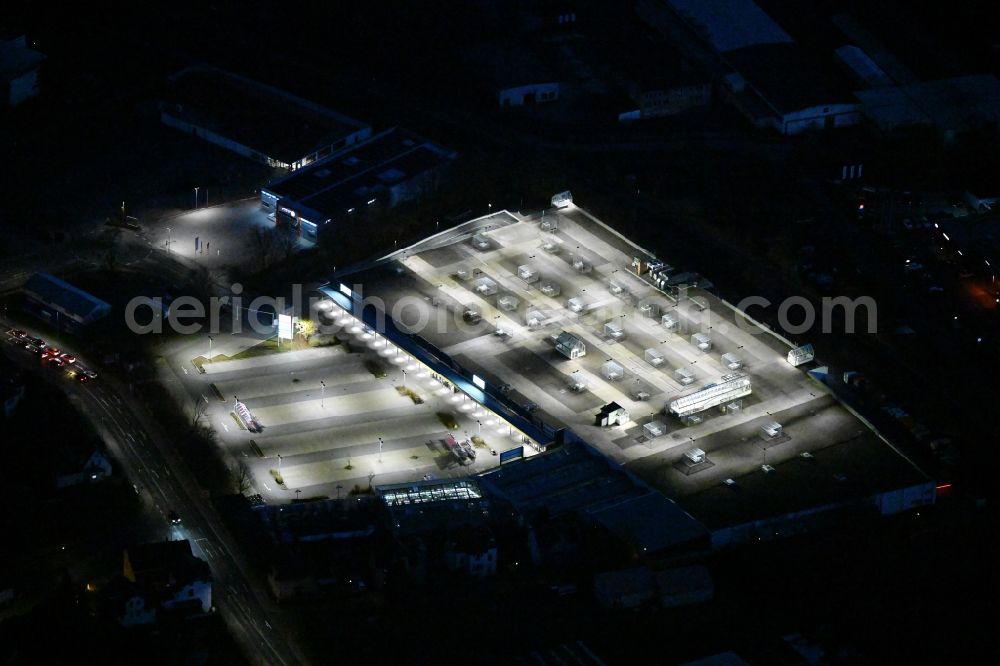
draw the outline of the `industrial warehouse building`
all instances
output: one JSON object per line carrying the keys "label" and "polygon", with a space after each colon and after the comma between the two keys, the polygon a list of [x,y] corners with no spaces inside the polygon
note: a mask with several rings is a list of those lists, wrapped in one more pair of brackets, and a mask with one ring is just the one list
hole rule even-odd
{"label": "industrial warehouse building", "polygon": [[390,128],[363,142],[341,150],[303,169],[280,179],[261,189],[261,201],[264,208],[274,209],[276,223],[296,229],[304,238],[315,240],[320,226],[350,222],[361,217],[370,206],[394,207],[401,202],[417,198],[425,192],[435,188],[440,171],[456,157],[455,153],[401,128]]}
{"label": "industrial warehouse building", "polygon": [[0,105],[15,107],[39,93],[38,72],[46,59],[45,55],[29,47],[25,35],[12,40],[0,40]]}
{"label": "industrial warehouse building", "polygon": [[24,288],[25,310],[52,325],[57,329],[71,332],[80,330],[108,315],[110,311],[109,304],[74,286],[47,273],[36,273],[27,282]]}
{"label": "industrial warehouse building", "polygon": [[371,128],[366,124],[281,90],[218,68],[199,65],[181,70],[170,78],[165,100],[160,104],[160,118],[163,123],[269,166],[294,170],[314,162],[336,151],[371,137]]}
{"label": "industrial warehouse building", "polygon": [[635,552],[648,555],[673,554],[706,548],[709,543],[709,534],[703,525],[674,502],[645,484],[583,442],[573,442],[547,453],[505,465],[479,476],[479,481],[492,495],[508,502],[530,522],[541,514],[548,518],[557,518],[569,512],[584,516],[607,529],[632,547]]}
{"label": "industrial warehouse building", "polygon": [[668,0],[669,5],[709,46],[728,70],[721,85],[726,99],[756,127],[772,129],[784,135],[794,135],[810,129],[826,129],[856,125],[861,121],[860,105],[853,95],[849,83],[839,70],[815,58],[752,0],[719,0],[712,2],[697,0]]}
{"label": "industrial warehouse building", "polygon": [[[453,242],[444,244],[436,237],[336,275],[320,291],[339,307],[384,332],[385,337],[519,430],[498,433],[503,443],[522,442],[537,452],[480,475],[480,485],[492,496],[507,501],[526,516],[543,511],[553,517],[567,509],[616,531],[639,552],[673,554],[691,547],[721,547],[818,529],[835,513],[889,515],[935,503],[936,483],[839,399],[821,367],[811,370],[788,352],[805,349],[760,326],[758,335],[736,323],[745,315],[699,286],[671,296],[652,275],[626,270],[637,256],[643,265],[656,266],[657,259],[620,236],[576,205],[546,212],[565,241],[556,252],[536,252],[551,236],[536,217],[500,212],[457,228]],[[525,315],[539,308],[531,299],[508,311],[499,304],[509,291],[523,290],[522,259],[534,254],[532,271],[596,302],[614,302],[615,292],[628,293],[619,341],[602,347],[607,319],[576,318],[572,303],[549,302],[544,325],[525,324]],[[424,326],[417,335],[399,333],[389,314],[410,294],[436,297],[407,299],[406,304],[430,319],[436,308],[476,307],[482,313],[496,307],[497,323],[473,329]],[[553,349],[562,332],[601,352],[570,357]],[[715,325],[709,334],[687,334],[704,325],[702,313],[710,308]],[[582,274],[574,267],[580,245],[594,269]],[[362,293],[384,299],[382,308],[360,308]],[[642,311],[653,301],[673,324]],[[500,288],[482,289],[480,280],[489,280]],[[513,332],[509,337],[494,334],[499,327]],[[471,266],[478,268],[480,277],[472,280]]]}

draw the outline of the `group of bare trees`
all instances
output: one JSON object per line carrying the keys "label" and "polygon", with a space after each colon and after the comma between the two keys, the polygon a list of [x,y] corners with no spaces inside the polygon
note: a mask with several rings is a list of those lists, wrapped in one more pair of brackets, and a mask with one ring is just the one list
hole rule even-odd
{"label": "group of bare trees", "polygon": [[277,261],[286,260],[295,252],[298,242],[298,235],[295,230],[284,227],[267,228],[256,226],[251,229],[253,251],[256,257],[259,270],[264,270]]}

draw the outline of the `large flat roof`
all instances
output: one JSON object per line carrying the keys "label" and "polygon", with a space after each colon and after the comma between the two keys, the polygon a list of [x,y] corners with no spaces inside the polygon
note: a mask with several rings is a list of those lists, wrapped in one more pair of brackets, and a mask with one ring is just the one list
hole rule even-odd
{"label": "large flat roof", "polygon": [[918,124],[934,124],[943,130],[962,131],[1000,124],[1000,79],[993,75],[970,75],[948,79],[858,91],[854,93],[861,102],[866,113],[884,128]]}
{"label": "large flat roof", "polygon": [[351,135],[368,128],[367,124],[268,85],[214,67],[196,66],[177,73],[170,79],[163,111],[189,123],[202,127],[287,164],[292,164],[321,146],[333,144]]}
{"label": "large flat roof", "polygon": [[21,39],[8,41],[0,39],[0,81],[10,81],[40,66],[46,59],[45,55],[23,44]]}
{"label": "large flat roof", "polygon": [[[741,524],[785,514],[808,507],[833,506],[875,496],[880,493],[914,486],[928,482],[927,478],[868,430],[846,431],[842,425],[833,430],[836,434],[817,448],[809,442],[800,442],[803,453],[808,451],[810,458],[799,455],[783,456],[773,461],[775,471],[766,473],[759,468],[739,477],[736,486],[730,487],[719,483],[678,499],[684,506],[712,529]],[[758,445],[758,449],[763,461],[763,449]],[[835,411],[831,404],[826,409]]]}
{"label": "large flat roof", "polygon": [[[710,292],[691,286],[686,297],[663,293],[648,279],[629,270],[634,257],[650,260],[652,256],[577,207],[545,213],[544,220],[502,213],[476,220],[393,254],[380,264],[334,278],[369,297],[376,297],[413,332],[411,339],[425,339],[456,365],[484,380],[487,395],[495,393],[531,412],[530,418],[551,432],[563,427],[681,505],[695,517],[713,527],[799,511],[834,501],[856,500],[927,481],[925,476],[840,403],[823,384],[786,361],[791,344],[752,322]],[[670,401],[715,383],[732,371],[723,355],[736,355],[753,388],[736,409],[705,411],[702,422],[685,422],[663,412]],[[575,496],[574,492],[550,496],[551,479],[532,490],[516,491],[527,504],[533,491],[550,510],[584,501],[597,505],[613,483]],[[631,421],[619,427],[598,427],[594,418],[601,406],[615,401],[629,411]],[[586,343],[587,355],[570,360],[556,350],[554,340],[565,330]],[[684,466],[685,454],[695,447],[707,452],[707,464]],[[761,427],[773,420],[784,425],[781,437],[765,439]],[[712,348],[705,352],[690,341],[696,331],[709,335]],[[666,312],[679,319],[679,329],[667,330],[658,315]],[[477,290],[478,279],[486,277],[498,286],[495,294]],[[609,359],[622,368],[624,377],[607,376],[603,370]],[[529,283],[519,277],[519,268],[527,264],[540,279]],[[754,482],[765,462],[778,470],[761,483]],[[471,308],[482,316],[476,324],[464,322],[461,314]],[[728,478],[737,480],[739,502],[730,501]],[[621,322],[623,335],[608,334],[605,323]],[[696,378],[689,386],[674,372],[684,368]],[[529,325],[527,312],[541,312],[541,324]],[[582,312],[569,308],[570,297],[585,302]],[[514,295],[518,303],[507,310],[499,300]],[[573,378],[584,378],[585,390],[574,390]],[[691,284],[704,282],[691,275]],[[494,334],[499,327],[510,335]]]}
{"label": "large flat roof", "polygon": [[752,0],[668,0],[669,4],[697,30],[716,50],[723,53],[754,45],[792,42],[792,38]]}
{"label": "large flat roof", "polygon": [[349,209],[381,196],[394,185],[411,179],[448,162],[456,154],[402,128],[390,128],[361,143],[348,147],[272,183],[263,189],[286,202],[315,211],[325,220],[347,213]]}
{"label": "large flat roof", "polygon": [[57,309],[64,314],[84,322],[92,321],[110,312],[110,305],[94,296],[58,278],[47,273],[35,273],[26,283],[24,289],[29,296],[49,307]]}
{"label": "large flat roof", "polygon": [[793,42],[750,46],[726,53],[726,59],[761,97],[779,113],[786,113],[819,105],[840,103],[854,104],[856,101],[845,75],[821,64],[815,60],[801,47]]}
{"label": "large flat roof", "polygon": [[541,511],[552,518],[571,512],[589,516],[641,550],[652,553],[694,543],[707,537],[707,531],[699,522],[663,495],[642,484],[583,443],[572,443],[549,452],[506,465],[480,475],[481,482],[495,494],[510,502],[529,518]]}

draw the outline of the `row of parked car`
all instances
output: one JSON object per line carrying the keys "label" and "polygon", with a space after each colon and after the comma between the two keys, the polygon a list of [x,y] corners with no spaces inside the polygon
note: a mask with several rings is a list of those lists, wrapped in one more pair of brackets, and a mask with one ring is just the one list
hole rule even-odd
{"label": "row of parked car", "polygon": [[79,365],[75,356],[56,347],[50,345],[40,338],[28,335],[25,331],[18,329],[9,329],[8,335],[27,350],[32,353],[39,355],[42,363],[53,369],[60,369],[69,366],[77,380],[83,382],[90,381],[97,378],[97,373]]}

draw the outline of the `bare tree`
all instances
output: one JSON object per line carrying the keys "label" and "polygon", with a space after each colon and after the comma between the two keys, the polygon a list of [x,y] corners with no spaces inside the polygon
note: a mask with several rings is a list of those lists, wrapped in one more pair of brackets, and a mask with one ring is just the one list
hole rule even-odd
{"label": "bare tree", "polygon": [[120,228],[106,228],[98,237],[95,244],[95,251],[96,257],[107,271],[114,273],[118,268],[120,264],[121,252],[121,238],[122,232]]}
{"label": "bare tree", "polygon": [[249,465],[245,461],[241,460],[232,471],[234,482],[237,492],[242,493],[249,489],[252,485],[253,481],[253,475]]}
{"label": "bare tree", "polygon": [[277,237],[274,229],[267,229],[260,227],[253,227],[251,230],[253,241],[253,246],[258,260],[259,270],[266,270],[270,265],[275,252],[276,241]]}
{"label": "bare tree", "polygon": [[276,228],[272,231],[276,235],[275,241],[276,251],[282,258],[286,260],[296,251],[298,244],[298,234],[293,230],[285,228]]}
{"label": "bare tree", "polygon": [[228,283],[228,273],[225,269],[217,268],[210,268],[206,266],[202,266],[197,269],[197,273],[193,276],[192,285],[197,295],[203,302],[208,303],[211,297],[216,295],[217,290],[221,288],[224,293]]}
{"label": "bare tree", "polygon": [[208,405],[207,399],[200,398],[196,401],[193,415],[192,424],[196,425],[204,414],[206,413]]}

